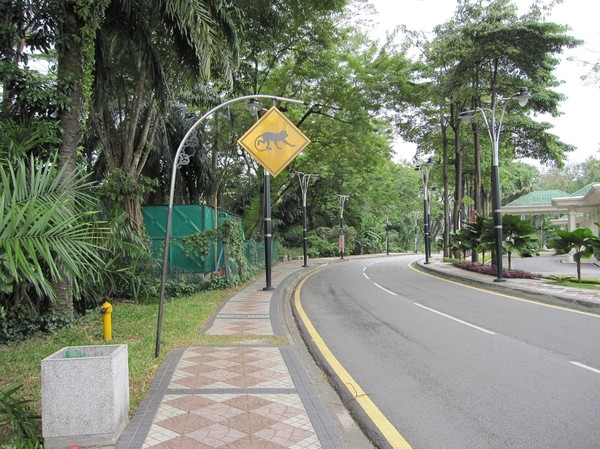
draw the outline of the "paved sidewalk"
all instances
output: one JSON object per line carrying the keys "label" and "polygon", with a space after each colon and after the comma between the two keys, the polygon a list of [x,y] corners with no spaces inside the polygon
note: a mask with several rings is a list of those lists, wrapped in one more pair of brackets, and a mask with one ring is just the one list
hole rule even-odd
{"label": "paved sidewalk", "polygon": [[260,343],[260,336],[286,335],[279,316],[281,286],[287,277],[303,269],[301,260],[276,264],[272,271],[272,291],[264,291],[265,279],[261,278],[226,301],[203,333],[214,335],[243,335],[249,337],[244,344],[224,347],[196,346],[172,352],[162,365],[152,385],[128,426],[119,439],[116,449],[214,449],[247,448],[276,449],[285,448],[336,449],[346,447],[319,398],[312,389],[293,346],[266,346]]}

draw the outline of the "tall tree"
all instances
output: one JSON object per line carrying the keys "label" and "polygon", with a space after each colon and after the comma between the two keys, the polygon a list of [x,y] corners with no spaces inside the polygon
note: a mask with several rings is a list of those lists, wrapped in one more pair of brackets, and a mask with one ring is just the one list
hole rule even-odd
{"label": "tall tree", "polygon": [[[136,2],[136,8],[130,8],[127,2],[113,1],[107,10],[104,24],[96,42],[96,54],[94,104],[91,117],[95,132],[101,143],[103,161],[108,172],[119,169],[125,174],[123,191],[135,191],[150,154],[158,149],[166,153],[163,162],[168,161],[176,148],[159,147],[160,142],[168,142],[164,137],[160,141],[160,133],[166,132],[168,118],[177,119],[175,100],[182,94],[200,83],[206,83],[213,74],[220,80],[230,77],[237,58],[238,47],[237,32],[241,24],[236,9],[224,2],[213,0],[195,0],[187,2],[159,1]],[[132,227],[139,232],[142,228],[141,206],[138,198],[125,195],[124,210],[129,214]]]}
{"label": "tall tree", "polygon": [[[464,152],[461,140],[466,142],[466,135],[460,139],[461,130],[455,120],[463,107],[497,109],[498,119],[506,97],[518,91],[520,86],[527,86],[533,93],[529,108],[535,112],[557,114],[561,95],[551,89],[559,84],[553,73],[558,61],[556,55],[565,49],[576,45],[580,42],[566,34],[567,27],[543,21],[542,11],[535,6],[525,15],[519,18],[516,6],[509,0],[461,0],[452,20],[436,28],[434,38],[427,48],[428,69],[425,73],[428,79],[434,80],[441,86],[435,89],[437,102],[444,102],[454,133],[455,197],[454,225],[458,226],[458,214],[462,206],[463,170],[467,163],[475,176],[475,206],[477,210],[483,209],[485,162],[491,159],[489,152],[481,149],[489,148],[490,144],[485,124],[475,121],[471,128],[473,151]],[[566,152],[572,149],[547,131],[551,127],[546,123],[539,123],[524,116],[511,114],[512,104],[507,106],[501,152],[504,160],[516,157],[531,157],[544,162],[552,160],[560,165]]]}

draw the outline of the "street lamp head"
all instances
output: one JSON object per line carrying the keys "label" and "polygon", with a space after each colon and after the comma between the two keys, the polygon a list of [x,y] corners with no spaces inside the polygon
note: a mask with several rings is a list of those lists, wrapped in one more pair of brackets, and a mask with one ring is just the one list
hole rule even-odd
{"label": "street lamp head", "polygon": [[531,96],[530,92],[529,92],[527,87],[522,87],[519,89],[519,93],[515,94],[512,98],[516,99],[521,107],[527,106],[526,105]]}
{"label": "street lamp head", "polygon": [[414,170],[416,171],[420,171],[424,170],[427,172],[429,172],[434,164],[434,161],[432,157],[429,157],[426,162],[419,164],[415,165]]}
{"label": "street lamp head", "polygon": [[262,106],[261,102],[256,99],[250,99],[247,104],[246,107],[247,109],[253,117],[256,117],[258,113]]}
{"label": "street lamp head", "polygon": [[476,112],[476,110],[471,110],[467,108],[463,108],[461,112],[459,114],[459,120],[466,125],[470,122],[470,121],[474,116]]}

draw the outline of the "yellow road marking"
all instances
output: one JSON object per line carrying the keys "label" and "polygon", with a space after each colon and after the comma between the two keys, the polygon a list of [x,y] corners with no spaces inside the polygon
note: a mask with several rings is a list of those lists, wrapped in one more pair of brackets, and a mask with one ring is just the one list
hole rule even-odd
{"label": "yellow road marking", "polygon": [[440,280],[474,290],[514,300],[532,304],[564,311],[592,317],[596,318],[600,318],[600,315],[594,313],[576,310],[566,307],[548,304],[511,295],[497,292],[497,291],[476,287],[456,281],[450,280],[442,276],[429,273],[416,269],[415,266],[416,262],[411,262],[408,266],[414,271],[426,276],[432,277]]}
{"label": "yellow road marking", "polygon": [[321,353],[338,377],[372,421],[392,447],[396,449],[413,449],[393,425],[378,408],[332,353],[318,333],[306,314],[301,303],[301,289],[304,284],[311,276],[325,268],[321,268],[308,276],[301,281],[295,291],[295,306],[308,332]]}

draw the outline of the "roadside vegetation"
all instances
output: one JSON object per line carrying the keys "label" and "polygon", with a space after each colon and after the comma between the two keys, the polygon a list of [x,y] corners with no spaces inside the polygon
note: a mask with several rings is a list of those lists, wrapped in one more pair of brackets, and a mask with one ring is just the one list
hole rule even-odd
{"label": "roadside vegetation", "polygon": [[600,280],[596,279],[591,279],[585,278],[577,279],[577,277],[565,276],[557,276],[550,275],[546,276],[543,276],[543,279],[547,279],[553,283],[567,287],[580,288],[585,289],[596,290],[600,290]]}

